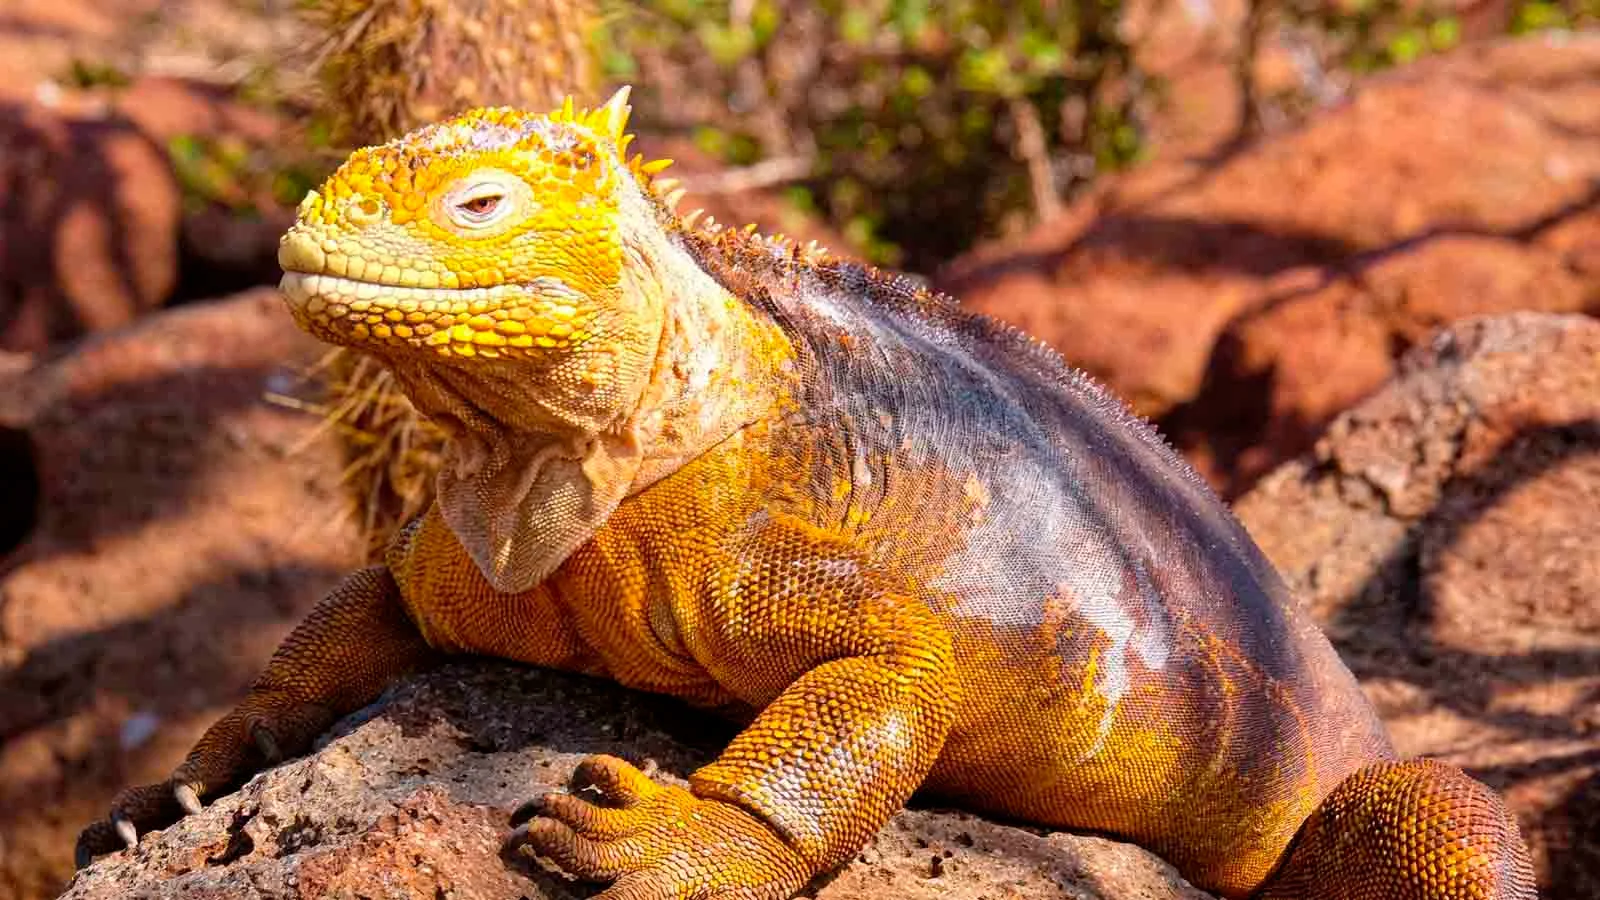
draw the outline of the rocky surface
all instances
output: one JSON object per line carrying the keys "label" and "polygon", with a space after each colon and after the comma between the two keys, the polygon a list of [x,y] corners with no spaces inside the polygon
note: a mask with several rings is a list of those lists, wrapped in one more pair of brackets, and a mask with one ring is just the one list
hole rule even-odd
{"label": "rocky surface", "polygon": [[1236,505],[1242,520],[1324,625],[1379,710],[1403,753],[1444,758],[1505,792],[1533,846],[1546,900],[1600,897],[1600,530],[1600,323],[1584,317],[1526,314],[1464,321],[1404,357],[1399,378],[1335,421],[1310,455],[1279,468]]}
{"label": "rocky surface", "polygon": [[1600,50],[1600,35],[1538,37],[1471,46],[1364,82],[1349,101],[1293,131],[1220,154],[1161,158],[1116,179],[1020,241],[983,249],[949,267],[936,280],[972,307],[1022,325],[1104,380],[1163,425],[1216,485],[1232,497],[1278,463],[1306,450],[1325,423],[1391,377],[1397,357],[1439,325],[1470,315],[1522,310],[1600,312]]}
{"label": "rocky surface", "polygon": [[[711,758],[732,733],[730,726],[669,701],[622,690],[609,683],[494,663],[457,665],[408,681],[338,728],[314,755],[275,768],[133,851],[104,858],[77,876],[63,897],[72,899],[181,897],[318,898],[351,897],[563,900],[592,895],[586,888],[526,857],[504,858],[499,851],[510,811],[533,794],[561,787],[584,754],[602,752],[660,765],[657,776],[681,785],[685,774]],[[855,861],[822,882],[815,895],[820,900],[883,898],[1202,900],[1207,896],[1187,886],[1169,867],[1138,848],[1097,838],[1050,834],[998,825],[961,812],[915,809],[898,814]]]}
{"label": "rocky surface", "polygon": [[269,403],[265,395],[293,384],[295,368],[314,362],[322,348],[295,329],[272,290],[261,290],[203,306],[158,313],[33,366],[19,356],[0,368],[0,597],[0,895],[21,898],[53,896],[71,871],[72,839],[122,785],[165,777],[206,725],[236,700],[287,629],[360,557],[356,527],[341,515],[341,449],[313,415]]}

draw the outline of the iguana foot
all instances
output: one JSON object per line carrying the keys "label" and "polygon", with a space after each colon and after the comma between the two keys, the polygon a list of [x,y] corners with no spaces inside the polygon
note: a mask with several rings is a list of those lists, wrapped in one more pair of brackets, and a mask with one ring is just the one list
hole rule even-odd
{"label": "iguana foot", "polygon": [[1422,900],[1538,900],[1528,851],[1515,819],[1501,797],[1454,766],[1428,759],[1373,763],[1347,776],[1302,826],[1287,862],[1257,895],[1261,900],[1380,900],[1397,897]]}
{"label": "iguana foot", "polygon": [[[809,867],[771,828],[751,814],[731,804],[702,799],[681,788],[657,784],[629,763],[611,756],[593,756],[582,762],[571,780],[571,793],[548,793],[525,804],[511,817],[515,828],[506,844],[513,853],[525,848],[583,879],[617,882],[594,900],[785,900],[809,880]],[[593,802],[578,795],[589,790],[597,794]]]}
{"label": "iguana foot", "polygon": [[125,789],[113,799],[109,817],[81,830],[75,846],[75,864],[79,869],[89,864],[95,856],[137,846],[139,835],[174,824],[185,815],[201,812],[201,798],[236,784],[260,769],[283,760],[285,749],[294,754],[308,747],[315,736],[331,724],[334,715],[324,707],[292,701],[278,692],[253,692],[239,707],[211,727],[168,781]]}

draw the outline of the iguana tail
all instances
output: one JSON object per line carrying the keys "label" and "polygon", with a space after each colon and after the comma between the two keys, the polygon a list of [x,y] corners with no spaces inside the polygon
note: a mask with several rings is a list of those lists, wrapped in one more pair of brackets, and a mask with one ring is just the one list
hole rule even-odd
{"label": "iguana tail", "polygon": [[1496,793],[1448,763],[1422,759],[1369,765],[1348,776],[1304,823],[1281,870],[1259,891],[1258,900],[1534,900],[1537,896],[1528,849],[1508,808]]}

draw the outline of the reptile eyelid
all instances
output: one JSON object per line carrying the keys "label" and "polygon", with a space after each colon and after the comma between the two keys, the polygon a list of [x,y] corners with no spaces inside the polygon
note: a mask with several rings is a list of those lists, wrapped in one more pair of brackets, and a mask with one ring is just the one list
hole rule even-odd
{"label": "reptile eyelid", "polygon": [[[498,209],[500,202],[505,198],[503,193],[486,193],[469,197],[457,203],[457,207],[465,212],[470,216],[486,218],[493,215]],[[483,209],[475,208],[475,204],[485,203],[489,204]]]}
{"label": "reptile eyelid", "polygon": [[[511,199],[511,192],[501,185],[490,182],[476,185],[470,189],[459,192],[458,199],[449,200],[450,215],[460,225],[467,227],[480,227],[494,223],[504,216],[507,210],[504,201]],[[494,201],[484,210],[473,209],[472,205],[486,200]]]}

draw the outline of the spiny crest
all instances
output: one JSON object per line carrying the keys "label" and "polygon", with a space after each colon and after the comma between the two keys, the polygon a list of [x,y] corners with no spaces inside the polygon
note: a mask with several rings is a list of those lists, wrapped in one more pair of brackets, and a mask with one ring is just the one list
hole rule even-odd
{"label": "spiny crest", "polygon": [[617,156],[644,189],[653,193],[671,189],[672,184],[658,185],[656,176],[671,164],[671,160],[648,160],[636,153],[630,160],[625,153],[634,136],[626,131],[631,106],[626,103],[631,90],[625,85],[598,109],[578,109],[570,95],[556,111],[538,113],[507,107],[476,107],[383,144],[357,150],[324,185],[323,196],[309,195],[300,213],[332,223],[337,203],[351,195],[382,198],[394,212],[396,225],[414,221],[435,189],[466,172],[484,165],[501,167],[547,184],[547,189],[576,199],[603,189],[606,169],[591,165],[596,154]]}
{"label": "spiny crest", "polygon": [[627,149],[636,136],[626,130],[632,109],[628,102],[632,87],[624,84],[604,104],[594,109],[578,109],[571,94],[565,97],[560,108],[548,114],[547,118],[550,122],[576,125],[613,142],[617,157],[624,162],[642,186],[653,189],[654,193],[663,198],[678,187],[679,182],[674,179],[664,179],[656,177],[674,162],[670,159],[647,160],[642,154],[627,155]]}
{"label": "spiny crest", "polygon": [[832,254],[814,240],[801,243],[783,233],[765,234],[759,231],[757,224],[749,223],[741,228],[723,225],[697,208],[678,220],[683,230],[704,240],[724,253],[751,252],[804,265],[815,266],[833,259]]}
{"label": "spiny crest", "polygon": [[[624,85],[598,108],[580,108],[571,94],[553,111],[540,114],[508,107],[477,107],[384,144],[357,151],[326,186],[324,191],[341,197],[350,194],[378,194],[391,203],[397,224],[411,220],[421,208],[423,196],[457,172],[483,162],[486,155],[523,153],[535,141],[561,172],[573,173],[572,158],[583,156],[585,140],[607,144],[640,185],[676,219],[680,229],[731,249],[733,244],[770,255],[785,255],[800,263],[815,264],[830,258],[828,252],[813,241],[802,245],[781,234],[762,235],[753,224],[741,229],[724,228],[699,208],[681,216],[677,209],[687,192],[679,180],[661,175],[674,162],[670,159],[646,159],[642,153],[626,154],[636,135],[628,132],[631,87]],[[300,211],[315,218],[332,217],[332,210],[311,209],[325,199],[312,194]],[[583,176],[565,190],[582,192],[599,187]],[[517,161],[508,158],[505,165],[515,171],[523,168]]]}

